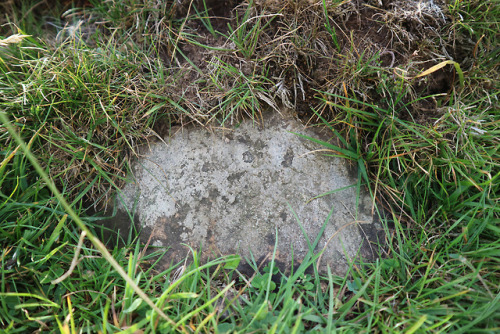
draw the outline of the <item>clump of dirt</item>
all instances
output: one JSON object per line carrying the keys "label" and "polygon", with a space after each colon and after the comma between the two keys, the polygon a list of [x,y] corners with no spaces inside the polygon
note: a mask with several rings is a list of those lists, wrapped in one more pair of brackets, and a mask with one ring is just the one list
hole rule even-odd
{"label": "clump of dirt", "polygon": [[[407,97],[403,100],[409,102],[425,95],[448,94],[454,85],[454,72],[448,69],[442,69],[420,80],[409,80],[420,70],[424,70],[435,58],[435,42],[448,22],[446,7],[444,1],[352,1],[324,6],[323,2],[313,0],[287,1],[257,0],[253,2],[241,1],[206,1],[206,8],[201,1],[184,1],[180,7],[177,18],[182,20],[184,33],[197,37],[190,39],[179,39],[176,56],[165,57],[175,60],[184,74],[176,84],[177,91],[171,93],[192,112],[197,122],[213,121],[217,118],[199,116],[212,113],[216,108],[225,109],[220,115],[244,110],[243,115],[249,112],[230,102],[232,90],[243,82],[237,78],[255,83],[255,89],[260,91],[252,102],[259,113],[262,108],[290,108],[303,118],[308,119],[316,115],[312,110],[324,109],[318,91],[327,93],[329,99],[336,103],[344,103],[346,97],[368,103],[376,103],[381,100],[380,80],[397,80],[395,68],[401,68],[406,74]],[[243,52],[244,45],[235,45],[235,34],[242,31],[246,33],[257,24],[261,25],[255,45],[250,54]],[[426,117],[413,115],[413,119],[428,121],[427,115],[438,115],[436,104],[430,98],[424,102],[417,102],[404,112],[421,113]],[[208,21],[189,14],[206,10]],[[446,49],[450,45],[437,45]]]}
{"label": "clump of dirt", "polygon": [[408,49],[416,47],[422,40],[439,37],[439,33],[443,25],[447,23],[445,14],[446,10],[446,5],[444,1],[436,0],[426,0],[422,1],[408,0],[403,1],[384,1],[379,9],[377,14],[373,16],[373,19],[382,22],[387,29],[391,34],[396,43],[407,44]]}

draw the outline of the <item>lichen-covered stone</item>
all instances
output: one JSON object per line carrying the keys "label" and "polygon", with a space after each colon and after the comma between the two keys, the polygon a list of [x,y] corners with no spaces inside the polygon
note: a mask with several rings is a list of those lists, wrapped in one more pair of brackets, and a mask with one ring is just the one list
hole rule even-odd
{"label": "lichen-covered stone", "polygon": [[[371,214],[370,196],[362,192],[357,204],[355,171],[349,168],[345,159],[324,156],[324,152],[315,152],[323,147],[298,136],[292,132],[318,137],[317,133],[305,128],[297,119],[274,114],[265,116],[262,126],[250,120],[243,122],[237,129],[225,130],[195,128],[183,129],[163,143],[154,144],[146,155],[134,164],[134,181],[123,189],[122,200],[118,207],[123,212],[125,207],[135,212],[136,221],[142,226],[141,239],[151,239],[151,244],[170,248],[163,264],[181,260],[190,254],[187,244],[196,249],[202,244],[203,258],[229,254],[239,254],[249,259],[251,253],[257,262],[272,253],[278,236],[276,259],[281,269],[289,269],[292,263],[297,266],[308,251],[308,245],[297,218],[313,243],[331,210],[332,212],[316,251],[324,250],[319,269],[324,271],[327,264],[339,275],[347,270],[347,258],[353,259],[360,255],[366,258],[376,255],[370,241],[375,239],[380,227]],[[316,196],[341,188],[347,188],[315,199]]]}

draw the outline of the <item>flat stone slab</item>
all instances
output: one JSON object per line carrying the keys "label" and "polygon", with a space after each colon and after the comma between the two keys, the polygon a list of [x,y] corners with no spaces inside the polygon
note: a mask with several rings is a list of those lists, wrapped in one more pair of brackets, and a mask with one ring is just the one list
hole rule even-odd
{"label": "flat stone slab", "polygon": [[[308,244],[297,219],[298,218],[312,244],[327,220],[326,226],[315,252],[323,251],[319,269],[324,272],[328,263],[334,273],[343,274],[348,269],[347,261],[362,256],[366,259],[373,259],[376,247],[369,241],[375,241],[382,230],[379,223],[371,216],[371,196],[362,192],[356,205],[356,171],[349,168],[345,159],[324,156],[324,147],[298,136],[294,132],[317,138],[319,133],[305,127],[296,119],[275,113],[266,115],[261,125],[248,119],[232,130],[184,128],[164,143],[153,144],[147,154],[133,165],[134,182],[125,186],[118,208],[121,212],[116,216],[123,220],[125,207],[135,214],[135,221],[142,227],[141,238],[154,246],[169,247],[163,266],[189,257],[188,245],[197,250],[201,244],[203,259],[238,253],[242,256],[241,268],[245,267],[244,259],[253,257],[257,263],[266,257],[271,258],[277,235],[278,245],[275,259],[282,270],[290,269],[291,264],[298,265],[308,251]],[[333,190],[339,191],[314,199]]]}

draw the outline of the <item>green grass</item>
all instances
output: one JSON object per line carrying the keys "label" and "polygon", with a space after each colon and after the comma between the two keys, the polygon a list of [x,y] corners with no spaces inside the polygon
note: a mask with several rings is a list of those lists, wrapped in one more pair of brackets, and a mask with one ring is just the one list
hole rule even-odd
{"label": "green grass", "polygon": [[[407,27],[394,9],[361,6],[358,11],[372,15],[375,27],[384,15],[389,21],[378,33],[393,37],[387,51],[368,38],[373,36],[342,25],[357,14],[348,2],[286,3],[246,1],[221,21],[214,11],[217,2],[207,0],[181,6],[177,1],[90,1],[92,6],[70,8],[62,2],[50,8],[35,1],[28,0],[0,5],[0,40],[0,88],[0,328],[9,334],[42,331],[116,333],[151,332],[218,333],[300,333],[305,332],[376,333],[491,333],[500,331],[500,153],[500,123],[498,40],[500,3],[465,0],[451,2],[445,12],[447,24],[438,24],[428,16],[412,16],[407,7]],[[262,269],[250,259],[257,273],[247,278],[235,270],[240,258],[231,255],[201,264],[197,250],[192,250],[189,263],[179,263],[160,273],[154,266],[163,250],[148,252],[132,232],[119,248],[110,241],[107,251],[125,271],[120,271],[94,235],[103,238],[103,230],[88,213],[88,206],[103,207],[111,202],[113,191],[124,184],[130,161],[140,145],[154,137],[153,129],[188,124],[231,126],[248,117],[260,122],[264,108],[295,107],[310,124],[327,127],[336,141],[327,142],[309,138],[325,146],[328,155],[350,159],[358,168],[358,192],[362,186],[369,190],[387,235],[380,259],[372,263],[351,263],[345,277],[326,273],[310,275],[304,270],[320,258],[313,250],[317,239],[311,241],[311,250],[303,264],[289,275],[281,275],[273,261]],[[4,39],[19,32],[29,36],[8,42]],[[439,86],[440,74],[448,77],[449,85]],[[420,29],[418,20],[426,21],[432,29]],[[27,149],[40,161],[39,170]]]}

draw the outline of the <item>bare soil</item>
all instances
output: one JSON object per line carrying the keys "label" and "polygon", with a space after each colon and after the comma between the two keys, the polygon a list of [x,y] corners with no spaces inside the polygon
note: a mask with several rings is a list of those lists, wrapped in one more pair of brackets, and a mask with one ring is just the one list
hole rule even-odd
{"label": "bare soil", "polygon": [[[177,90],[172,93],[190,109],[200,112],[221,107],[220,98],[238,83],[230,78],[225,78],[225,87],[215,87],[207,78],[217,70],[216,63],[222,62],[237,69],[248,79],[260,75],[269,80],[261,84],[271,93],[270,98],[278,108],[289,107],[306,122],[316,121],[312,108],[319,110],[325,106],[318,98],[324,97],[318,90],[390,108],[383,95],[383,88],[378,87],[383,74],[395,83],[403,77],[409,78],[443,60],[445,55],[459,57],[458,61],[466,62],[473,43],[456,41],[448,45],[440,36],[450,23],[444,1],[349,1],[339,5],[327,5],[330,25],[336,30],[337,45],[326,29],[323,5],[321,1],[256,1],[249,17],[265,17],[261,25],[268,24],[261,32],[256,48],[250,57],[246,57],[226,38],[230,33],[229,27],[244,29],[241,23],[248,8],[248,2],[229,1],[206,1],[211,24],[217,32],[215,37],[199,19],[189,19],[197,9],[203,10],[202,1],[183,1],[177,9],[176,19],[183,22],[183,31],[197,37],[192,39],[205,46],[197,45],[186,39],[179,38],[178,50],[164,50],[164,61],[182,69],[183,73],[175,83]],[[406,82],[406,90],[400,104],[410,104],[411,108],[402,108],[398,117],[426,125],[441,116],[438,106],[443,104],[457,80],[454,69],[443,68],[423,78]],[[164,136],[169,127],[159,122],[155,129]],[[436,57],[436,52],[442,48],[446,54],[441,58]],[[335,109],[332,113],[322,115],[330,119],[335,118]],[[260,108],[269,108],[268,103],[262,101]],[[213,48],[230,49],[235,51],[220,51]],[[281,96],[276,86],[281,86]]]}

